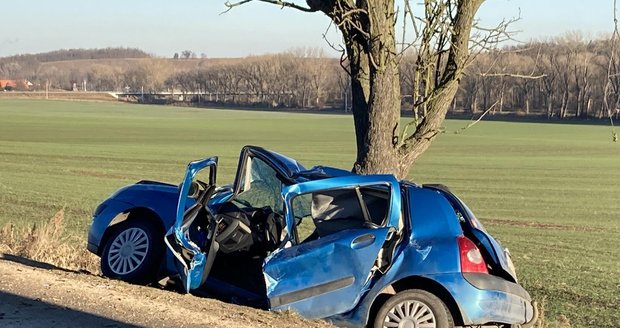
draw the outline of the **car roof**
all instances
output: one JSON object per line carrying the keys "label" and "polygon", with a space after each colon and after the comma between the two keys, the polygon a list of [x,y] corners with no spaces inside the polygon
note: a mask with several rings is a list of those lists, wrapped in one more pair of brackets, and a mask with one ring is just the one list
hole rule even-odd
{"label": "car roof", "polygon": [[328,178],[358,175],[354,173],[346,170],[328,166],[315,166],[309,169],[307,169],[300,163],[296,160],[271,150],[266,149],[262,147],[249,145],[244,147],[243,152],[247,152],[253,155],[259,155],[270,162],[275,166],[289,179],[297,183]]}

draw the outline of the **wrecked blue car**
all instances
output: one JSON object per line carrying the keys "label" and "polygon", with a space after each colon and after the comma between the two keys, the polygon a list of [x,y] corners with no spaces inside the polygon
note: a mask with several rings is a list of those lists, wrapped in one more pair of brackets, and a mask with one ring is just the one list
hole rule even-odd
{"label": "wrecked blue car", "polygon": [[532,325],[536,318],[536,308],[526,290],[519,285],[509,254],[483,227],[468,207],[443,185],[420,185],[398,180],[392,175],[357,175],[347,171],[329,167],[305,168],[297,161],[259,147],[247,146],[242,149],[235,180],[232,185],[216,187],[217,157],[190,162],[181,185],[144,181],[119,189],[95,209],[88,239],[88,249],[101,257],[101,269],[104,275],[136,283],[149,283],[168,276],[176,280],[183,291],[213,296],[232,302],[272,310],[292,310],[308,318],[321,318],[340,326],[361,327],[427,327]]}

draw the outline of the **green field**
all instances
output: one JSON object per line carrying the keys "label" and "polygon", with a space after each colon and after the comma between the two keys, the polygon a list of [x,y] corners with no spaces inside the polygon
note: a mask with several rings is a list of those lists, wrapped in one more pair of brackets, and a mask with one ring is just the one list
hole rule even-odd
{"label": "green field", "polygon": [[[545,303],[545,320],[555,326],[560,315],[566,315],[573,327],[617,327],[620,319],[620,144],[611,142],[610,127],[585,125],[483,122],[461,134],[447,133],[440,136],[431,148],[413,168],[410,178],[418,183],[439,182],[448,185],[465,200],[491,232],[510,248],[522,283],[536,299]],[[186,162],[211,155],[220,155],[219,180],[223,185],[232,181],[240,148],[247,144],[260,145],[291,156],[307,166],[323,164],[349,168],[354,159],[352,120],[349,116],[193,109],[108,103],[0,100],[0,228],[9,222],[24,225],[46,220],[64,207],[70,231],[85,240],[90,214],[95,206],[117,188],[144,178],[180,183]],[[468,123],[463,121],[446,121],[446,131],[454,131]]]}

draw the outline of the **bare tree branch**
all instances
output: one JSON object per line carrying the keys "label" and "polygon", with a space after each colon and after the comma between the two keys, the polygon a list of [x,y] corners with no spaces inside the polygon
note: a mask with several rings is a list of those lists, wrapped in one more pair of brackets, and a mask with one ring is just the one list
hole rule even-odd
{"label": "bare tree branch", "polygon": [[480,73],[479,75],[483,77],[511,77],[525,79],[532,79],[534,80],[543,78],[547,76],[546,74],[534,75],[515,74],[511,73]]}
{"label": "bare tree branch", "polygon": [[495,101],[489,108],[482,113],[478,119],[474,121],[469,123],[468,125],[454,132],[455,134],[459,134],[472,127],[483,119],[485,115],[491,111],[495,106],[499,104],[499,101]]}
{"label": "bare tree branch", "polygon": [[[256,1],[268,3],[281,6],[282,8],[286,7],[296,9],[305,12],[316,12],[320,10],[318,8],[314,8],[304,7],[291,2],[278,0],[257,0]],[[222,14],[227,12],[231,10],[235,7],[251,2],[256,0],[242,0],[243,1],[232,2],[228,1],[224,3],[227,8]]]}

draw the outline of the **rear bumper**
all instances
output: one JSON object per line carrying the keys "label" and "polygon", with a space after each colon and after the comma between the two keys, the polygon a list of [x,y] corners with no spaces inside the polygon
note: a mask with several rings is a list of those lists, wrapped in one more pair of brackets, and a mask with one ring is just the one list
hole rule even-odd
{"label": "rear bumper", "polygon": [[523,287],[518,284],[510,282],[504,279],[493,276],[488,274],[478,273],[463,273],[463,276],[467,282],[468,282],[473,286],[481,290],[493,290],[515,295],[520,297],[530,302],[531,298],[529,294]]}
{"label": "rear bumper", "polygon": [[447,289],[454,298],[460,309],[465,325],[481,325],[491,323],[516,324],[531,324],[537,317],[535,307],[532,303],[530,296],[524,288],[519,285],[488,274],[467,273],[463,274],[454,274],[442,275],[433,277]]}

